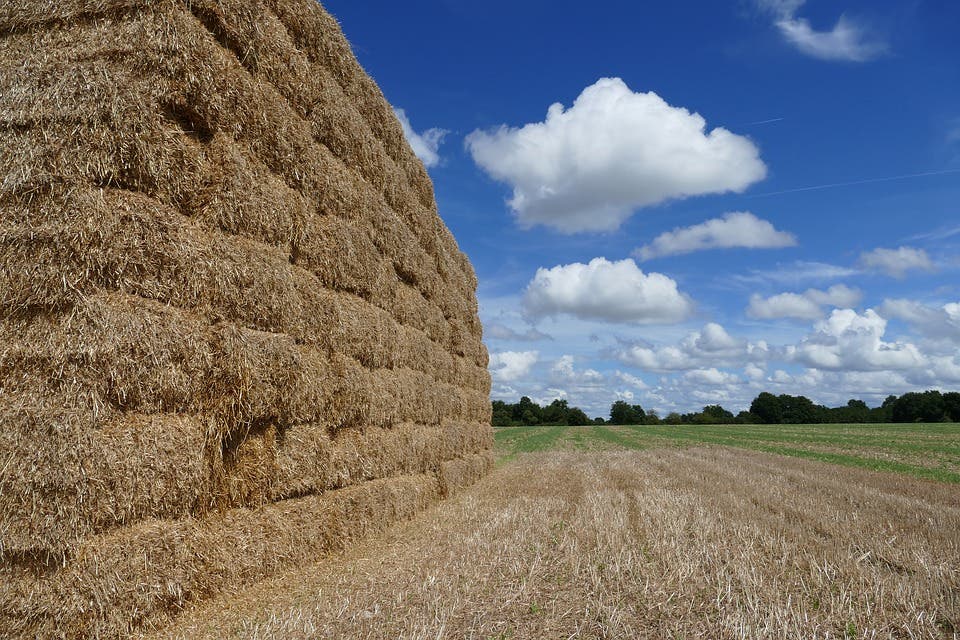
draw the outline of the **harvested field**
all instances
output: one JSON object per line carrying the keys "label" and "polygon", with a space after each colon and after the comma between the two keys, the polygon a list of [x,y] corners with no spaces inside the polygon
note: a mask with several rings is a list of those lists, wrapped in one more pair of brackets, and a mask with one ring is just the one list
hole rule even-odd
{"label": "harvested field", "polygon": [[438,215],[430,178],[406,142],[390,105],[358,64],[337,24],[315,0],[17,0],[0,3],[0,470],[0,637],[121,637],[177,614],[185,605],[327,554],[474,482],[492,467],[488,360],[477,313],[475,273]]}
{"label": "harvested field", "polygon": [[954,485],[732,448],[664,448],[641,451],[521,453],[462,494],[327,562],[299,570],[212,601],[185,614],[156,638],[687,638],[955,638],[960,624],[960,497]]}
{"label": "harvested field", "polygon": [[702,445],[722,445],[881,471],[887,471],[944,482],[960,483],[960,423],[913,423],[905,424],[697,425],[659,425],[568,427],[563,426],[495,428],[497,455],[506,459],[518,453],[550,450],[645,449],[659,447],[682,447]]}

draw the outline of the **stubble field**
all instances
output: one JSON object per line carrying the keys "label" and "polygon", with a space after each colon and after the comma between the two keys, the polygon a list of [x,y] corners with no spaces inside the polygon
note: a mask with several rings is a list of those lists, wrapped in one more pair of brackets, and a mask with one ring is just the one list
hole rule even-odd
{"label": "stubble field", "polygon": [[188,611],[155,637],[346,638],[956,638],[960,629],[960,485],[956,484],[958,425],[874,427],[814,425],[801,427],[527,428],[497,430],[499,464],[495,472],[476,485],[415,518],[338,555]]}

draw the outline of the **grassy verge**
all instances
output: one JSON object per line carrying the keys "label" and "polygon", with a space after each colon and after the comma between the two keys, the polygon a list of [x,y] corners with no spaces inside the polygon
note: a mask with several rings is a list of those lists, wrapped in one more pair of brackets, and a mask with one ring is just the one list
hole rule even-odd
{"label": "grassy verge", "polygon": [[960,484],[960,424],[899,424],[859,425],[827,424],[823,425],[656,425],[573,427],[512,427],[495,429],[498,459],[503,462],[513,459],[518,453],[561,450],[627,450],[657,447],[684,447],[704,445],[718,445],[754,450],[854,467],[897,473],[924,479]]}

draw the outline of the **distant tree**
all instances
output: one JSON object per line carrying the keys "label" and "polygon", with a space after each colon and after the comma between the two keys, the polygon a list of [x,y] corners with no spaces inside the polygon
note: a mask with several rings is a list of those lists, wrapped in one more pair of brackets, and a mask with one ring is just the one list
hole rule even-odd
{"label": "distant tree", "polygon": [[683,418],[679,413],[675,412],[670,412],[662,421],[663,423],[671,425],[679,425],[683,423]]}
{"label": "distant tree", "polygon": [[528,426],[541,424],[542,419],[542,411],[540,406],[532,401],[529,397],[523,396],[520,400],[513,408],[512,413],[516,421]]}
{"label": "distant tree", "polygon": [[894,395],[889,395],[878,408],[873,410],[874,418],[876,422],[881,422],[888,423],[893,421],[893,409],[898,399],[898,397]]}
{"label": "distant tree", "polygon": [[751,402],[750,412],[757,417],[760,423],[767,424],[777,424],[781,423],[783,415],[783,410],[780,399],[776,396],[767,392],[762,392]]}
{"label": "distant tree", "polygon": [[894,422],[939,422],[943,420],[946,414],[946,407],[943,396],[936,390],[923,392],[909,392],[900,397],[893,405],[892,418]]}
{"label": "distant tree", "polygon": [[735,422],[738,424],[755,424],[759,422],[758,417],[754,414],[748,411],[740,411],[735,418]]}
{"label": "distant tree", "polygon": [[866,423],[871,421],[871,410],[864,401],[856,399],[848,400],[847,407],[840,408],[837,412],[838,419],[831,420],[835,422],[854,423]]}
{"label": "distant tree", "polygon": [[960,422],[960,392],[947,392],[942,395],[946,417],[953,422]]}
{"label": "distant tree", "polygon": [[633,425],[642,423],[645,413],[640,405],[631,405],[621,399],[614,402],[611,407],[609,423],[615,425]]}
{"label": "distant tree", "polygon": [[883,407],[877,407],[870,409],[868,421],[872,423],[887,423],[891,421],[891,410]]}
{"label": "distant tree", "polygon": [[606,424],[606,422],[603,417],[598,416],[593,419],[593,423],[597,425],[601,425]]}
{"label": "distant tree", "polygon": [[529,426],[547,424],[553,425],[582,424],[592,424],[592,422],[581,409],[569,406],[567,401],[563,399],[554,400],[548,407],[541,407],[528,397],[524,396],[515,404],[506,403],[500,400],[494,400],[491,404],[491,422],[493,426],[513,426],[522,425]]}
{"label": "distant tree", "polygon": [[710,424],[726,424],[731,423],[734,419],[734,415],[729,411],[718,405],[708,405],[703,408],[702,414]]}
{"label": "distant tree", "polygon": [[563,399],[555,399],[551,404],[543,408],[541,414],[541,420],[543,424],[560,425],[570,424],[568,420],[568,415],[570,411],[567,400]]}
{"label": "distant tree", "polygon": [[658,414],[655,410],[649,410],[646,414],[643,420],[643,424],[648,425],[657,425],[661,423],[661,420]]}
{"label": "distant tree", "polygon": [[946,406],[942,395],[940,391],[932,390],[923,392],[920,404],[920,419],[924,422],[940,422],[944,420],[946,416]]}
{"label": "distant tree", "polygon": [[807,424],[819,422],[818,409],[810,399],[804,396],[798,396],[782,395],[778,397],[781,410],[781,423],[790,424]]}
{"label": "distant tree", "polygon": [[492,417],[491,424],[494,426],[512,426],[514,423],[511,411],[511,407],[504,402],[499,400],[494,400],[492,403]]}

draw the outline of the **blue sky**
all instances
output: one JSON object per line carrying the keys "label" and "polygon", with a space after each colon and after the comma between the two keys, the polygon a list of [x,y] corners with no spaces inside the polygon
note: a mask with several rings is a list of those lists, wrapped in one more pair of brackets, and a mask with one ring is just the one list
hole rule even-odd
{"label": "blue sky", "polygon": [[338,18],[359,59],[409,125],[408,138],[430,169],[441,215],[475,266],[496,398],[515,401],[523,394],[544,403],[560,396],[596,415],[606,415],[612,402],[621,398],[661,412],[693,410],[717,402],[736,412],[760,392],[804,394],[821,403],[840,404],[855,396],[876,405],[888,394],[923,388],[960,389],[960,32],[960,4],[951,1],[733,0],[726,2],[641,3],[599,0],[583,3],[428,0],[410,3],[363,3],[329,0],[323,4]]}

